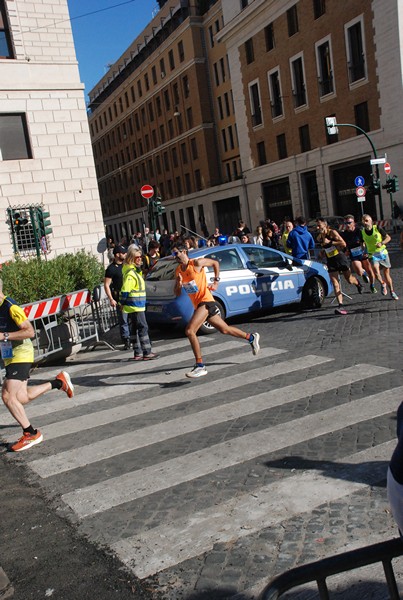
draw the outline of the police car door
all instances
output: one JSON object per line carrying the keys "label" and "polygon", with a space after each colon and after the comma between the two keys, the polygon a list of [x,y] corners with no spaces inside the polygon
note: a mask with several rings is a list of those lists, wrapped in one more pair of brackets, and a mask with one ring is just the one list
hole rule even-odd
{"label": "police car door", "polygon": [[[225,303],[226,315],[237,314],[245,312],[259,308],[254,283],[255,278],[253,273],[246,267],[241,259],[237,244],[230,247],[214,250],[205,254],[205,256],[218,261],[220,265],[220,282],[217,291],[214,295]],[[215,275],[213,269],[209,268],[207,274],[207,279]]]}
{"label": "police car door", "polygon": [[291,257],[287,257],[274,249],[263,247],[243,245],[242,249],[248,257],[248,266],[254,274],[254,284],[256,289],[256,293],[260,300],[261,308],[269,308],[284,304],[300,300],[300,277],[303,272],[301,267],[293,266]]}

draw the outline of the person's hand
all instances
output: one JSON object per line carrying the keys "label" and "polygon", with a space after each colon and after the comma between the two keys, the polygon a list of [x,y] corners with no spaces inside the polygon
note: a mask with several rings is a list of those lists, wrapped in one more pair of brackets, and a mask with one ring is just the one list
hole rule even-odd
{"label": "person's hand", "polygon": [[179,273],[178,272],[176,279],[176,284],[180,287],[182,287],[183,283],[183,279],[181,274]]}
{"label": "person's hand", "polygon": [[376,242],[376,247],[380,248],[383,244],[382,242],[378,242],[377,244]]}
{"label": "person's hand", "polygon": [[116,299],[115,301],[112,297],[112,299],[110,299],[110,306],[112,307],[116,307],[117,305]]}
{"label": "person's hand", "polygon": [[213,283],[212,281],[208,287],[209,290],[214,291],[217,289],[218,285],[219,282],[215,281],[213,281]]}

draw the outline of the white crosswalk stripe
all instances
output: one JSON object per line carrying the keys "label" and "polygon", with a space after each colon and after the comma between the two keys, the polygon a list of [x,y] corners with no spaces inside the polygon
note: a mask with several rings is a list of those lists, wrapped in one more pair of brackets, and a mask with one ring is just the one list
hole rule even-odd
{"label": "white crosswalk stripe", "polygon": [[[258,357],[254,357],[247,345],[240,340],[213,337],[201,338],[210,376],[194,383],[183,377],[193,362],[187,338],[159,344],[156,350],[164,353],[159,359],[148,363],[120,362],[118,352],[102,352],[100,362],[96,365],[96,352],[67,367],[78,392],[72,400],[55,391],[27,408],[29,418],[43,417],[44,425],[38,424],[46,442],[33,453],[22,453],[27,466],[42,479],[45,487],[57,484],[62,500],[78,520],[93,520],[143,499],[147,500],[221,471],[243,468],[250,461],[257,461],[295,445],[304,443],[386,415],[393,414],[402,395],[402,386],[369,395],[359,391],[369,379],[386,378],[393,370],[375,364],[376,360],[343,368],[330,356],[294,355],[280,347],[263,347]],[[338,474],[312,469],[299,473],[292,473],[278,482],[239,490],[231,499],[215,500],[214,493],[204,509],[142,529],[131,535],[113,534],[107,543],[138,578],[145,578],[211,551],[215,544],[224,543],[250,536],[295,516],[310,512],[322,504],[345,498],[370,486],[382,479],[385,466],[394,446],[392,440],[338,459]],[[157,458],[144,467],[136,466],[134,470],[115,470],[118,461],[130,453],[149,452],[154,445],[175,444],[187,435],[205,432],[271,410],[275,410],[337,391],[344,386],[351,386],[351,401],[304,413],[279,424],[265,423],[264,428],[214,440],[215,433],[201,449],[196,445],[167,459]],[[15,440],[15,423],[3,406],[0,410],[1,436]],[[142,426],[132,431],[117,434],[120,422],[142,416]],[[92,464],[98,471],[91,484],[86,481],[86,471]],[[237,387],[246,390],[242,397],[230,398]],[[70,435],[76,435],[71,448],[66,446]],[[372,460],[371,471],[361,464]],[[197,401],[211,398],[210,404]],[[58,370],[45,373],[53,377]],[[97,427],[103,434],[96,438]],[[63,489],[64,477],[69,484]],[[278,387],[276,378],[282,378]]]}
{"label": "white crosswalk stripe", "polygon": [[[365,400],[354,403],[347,412],[344,406],[331,409],[322,413],[323,420],[319,424],[317,418],[306,417],[295,432],[295,422],[278,427],[278,442],[273,433],[276,428],[242,436],[207,449],[196,452],[137,471],[126,474],[64,495],[63,500],[82,518],[124,503],[191,480],[213,472],[257,457],[288,445],[292,434],[293,443],[301,442],[335,430],[338,425],[336,418],[340,420],[341,428],[368,416],[368,407]],[[365,379],[376,374],[386,374],[390,369],[368,365],[360,365],[343,370],[315,378],[303,383],[294,384],[281,389],[261,394],[247,399],[247,402],[263,400],[266,408],[276,406],[314,394],[339,387],[342,378],[345,384]],[[380,406],[378,397],[374,408],[374,415],[385,414],[383,402]],[[395,395],[392,400],[395,406]]]}

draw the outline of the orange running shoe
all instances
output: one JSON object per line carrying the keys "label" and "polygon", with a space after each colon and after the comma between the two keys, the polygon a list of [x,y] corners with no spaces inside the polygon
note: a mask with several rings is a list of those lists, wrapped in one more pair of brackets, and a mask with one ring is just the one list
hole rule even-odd
{"label": "orange running shoe", "polygon": [[24,451],[34,445],[41,443],[43,440],[43,436],[38,429],[36,434],[30,434],[29,432],[25,432],[19,440],[11,446],[10,450],[14,452]]}
{"label": "orange running shoe", "polygon": [[74,396],[74,387],[71,381],[71,379],[69,375],[66,371],[62,371],[55,377],[62,382],[62,385],[61,390],[65,392],[70,399]]}

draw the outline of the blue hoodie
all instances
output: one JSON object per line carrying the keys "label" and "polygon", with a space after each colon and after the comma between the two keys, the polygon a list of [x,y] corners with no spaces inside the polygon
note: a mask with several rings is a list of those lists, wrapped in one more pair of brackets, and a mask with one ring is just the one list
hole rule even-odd
{"label": "blue hoodie", "polygon": [[292,256],[296,258],[303,259],[309,259],[309,254],[308,250],[315,248],[315,243],[313,238],[306,226],[298,225],[289,233],[287,241],[287,245],[292,251]]}

